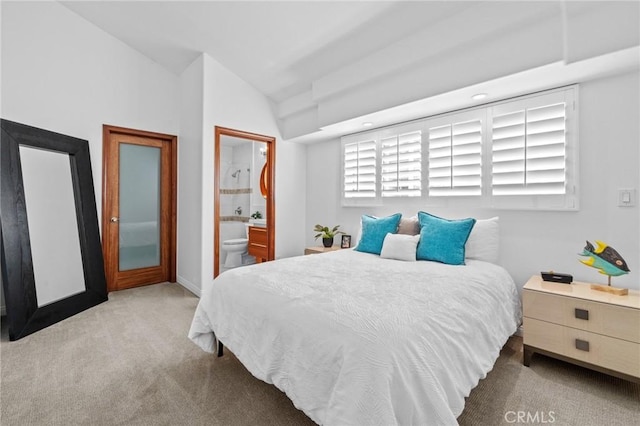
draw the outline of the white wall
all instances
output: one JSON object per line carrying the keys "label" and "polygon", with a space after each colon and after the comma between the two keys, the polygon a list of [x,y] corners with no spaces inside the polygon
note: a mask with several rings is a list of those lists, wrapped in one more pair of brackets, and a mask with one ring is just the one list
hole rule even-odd
{"label": "white wall", "polygon": [[[423,18],[428,24],[377,50],[362,49],[353,60],[316,78],[307,92],[290,98],[280,104],[278,117],[282,122],[281,129],[285,137],[292,138],[315,132],[319,129],[376,112],[554,63],[569,64],[639,45],[640,37],[638,19],[640,8],[639,2],[590,1],[534,2],[502,1],[476,2],[463,10],[440,16],[432,23],[428,15]],[[369,28],[385,22],[370,21]],[[343,52],[339,45],[335,50]]]}
{"label": "white wall", "polygon": [[[199,295],[203,285],[213,280],[213,253],[214,127],[221,126],[276,137],[276,258],[302,254],[304,245],[304,202],[300,201],[305,189],[305,174],[304,169],[306,147],[281,140],[268,100],[254,88],[229,71],[210,56],[203,54],[180,76],[180,95],[181,99],[178,167],[179,171],[178,224],[178,281],[193,292]],[[287,208],[293,204],[296,208]]]}
{"label": "white wall", "polygon": [[99,214],[101,209],[100,193],[102,166],[102,125],[107,124],[173,134],[178,132],[178,78],[147,58],[55,2],[2,2],[2,86],[1,112],[2,118],[89,140]]}
{"label": "white wall", "polygon": [[276,211],[276,258],[292,256],[302,254],[304,249],[304,209],[305,173],[304,168],[306,147],[298,144],[293,144],[283,140],[278,130],[277,124],[267,99],[254,88],[221,65],[216,60],[204,54],[204,77],[203,172],[203,208],[202,281],[203,285],[213,280],[213,199],[213,191],[214,126],[220,126],[276,137],[276,169],[275,173],[276,185],[275,191]]}
{"label": "white wall", "polygon": [[[213,163],[214,126],[218,125],[276,137],[276,258],[301,254],[305,245],[314,244],[312,227],[316,223],[330,225],[339,224],[355,236],[361,213],[385,214],[399,210],[408,215],[430,207],[420,201],[375,209],[341,208],[340,203],[340,145],[338,140],[310,146],[295,144],[282,139],[268,101],[259,92],[207,55],[200,56],[181,76],[177,77],[55,2],[1,2],[1,91],[0,115],[4,118],[89,140],[99,216],[101,211],[102,125],[108,124],[179,135],[178,246],[178,280],[196,293],[213,277]],[[429,209],[436,214],[451,217],[500,215],[502,219],[503,262],[520,284],[531,274],[547,268],[574,273],[577,279],[594,280],[599,278],[595,272],[577,263],[577,255],[586,240],[600,239],[612,244],[627,260],[633,273],[614,280],[621,285],[639,286],[635,274],[640,266],[638,208],[617,208],[615,190],[620,187],[639,187],[638,73],[586,83],[581,86],[581,211],[572,213],[499,211],[458,209],[454,207]]]}
{"label": "white wall", "polygon": [[178,191],[177,240],[177,281],[195,293],[199,293],[200,289],[202,259],[200,249],[202,242],[202,151],[203,60],[200,56],[180,75],[180,125],[178,145]]}
{"label": "white wall", "polygon": [[91,158],[98,213],[101,217],[102,125],[107,124],[172,134],[178,134],[178,109],[179,95],[178,78],[158,65],[65,8],[56,2],[2,2],[1,27],[1,92],[0,115],[6,119],[88,140]]}
{"label": "white wall", "polygon": [[578,280],[606,283],[606,279],[594,269],[582,265],[577,261],[587,239],[592,242],[596,239],[609,243],[625,258],[631,270],[630,275],[613,278],[614,285],[640,289],[640,238],[639,207],[617,207],[617,188],[639,188],[640,174],[638,165],[640,133],[638,118],[640,114],[640,75],[635,72],[580,84],[579,113],[580,185],[581,207],[579,212],[541,212],[456,208],[452,202],[448,207],[430,207],[426,200],[393,200],[383,207],[371,208],[340,207],[341,151],[339,140],[311,145],[307,149],[307,190],[305,235],[307,245],[319,245],[313,239],[313,226],[317,223],[329,226],[340,224],[343,230],[357,236],[360,214],[386,215],[399,211],[406,215],[413,215],[420,209],[448,218],[468,217],[487,218],[499,214],[501,222],[501,261],[521,287],[531,275],[547,269],[570,273]]}
{"label": "white wall", "polygon": [[178,248],[177,271],[178,281],[199,295],[202,284],[213,279],[213,162],[214,126],[218,125],[276,137],[276,257],[301,254],[304,246],[304,204],[305,176],[304,167],[306,147],[283,141],[267,100],[263,95],[208,56],[202,55],[179,78],[56,2],[2,2],[1,105],[2,118],[86,139],[89,143],[99,217],[101,212],[102,125],[106,124],[178,135]]}

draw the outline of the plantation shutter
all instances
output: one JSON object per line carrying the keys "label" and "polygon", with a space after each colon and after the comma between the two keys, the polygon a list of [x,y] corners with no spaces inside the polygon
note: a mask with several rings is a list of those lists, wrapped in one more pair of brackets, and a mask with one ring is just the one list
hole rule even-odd
{"label": "plantation shutter", "polygon": [[450,196],[454,195],[471,196],[481,195],[482,189],[482,120],[477,118],[467,121],[456,122],[456,116],[450,116],[448,124],[434,126],[429,128],[429,146],[428,150],[429,164],[429,196]]}
{"label": "plantation shutter", "polygon": [[381,193],[383,197],[408,197],[421,196],[421,131],[412,132],[393,136],[381,139]]}
{"label": "plantation shutter", "polygon": [[401,198],[418,197],[434,205],[478,206],[499,209],[540,210],[579,210],[578,108],[578,85],[565,87],[504,100],[369,131],[341,136],[341,152],[343,161],[342,190],[342,206],[395,206]]}
{"label": "plantation shutter", "polygon": [[[494,113],[492,121],[492,195],[552,195],[565,194],[567,190],[566,136],[567,132],[566,119],[566,101],[562,101],[529,107],[522,105],[506,113]],[[541,103],[538,98],[534,103]]]}
{"label": "plantation shutter", "polygon": [[376,196],[376,140],[367,140],[353,143],[348,143],[344,145],[344,198],[363,198]]}

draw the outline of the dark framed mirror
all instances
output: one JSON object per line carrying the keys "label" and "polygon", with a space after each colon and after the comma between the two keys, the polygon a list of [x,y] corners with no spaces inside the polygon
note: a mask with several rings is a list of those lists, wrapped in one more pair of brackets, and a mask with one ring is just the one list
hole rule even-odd
{"label": "dark framed mirror", "polygon": [[107,293],[88,143],[88,141],[1,119],[0,156],[1,173],[0,212],[2,279],[10,340],[17,340],[107,300]]}

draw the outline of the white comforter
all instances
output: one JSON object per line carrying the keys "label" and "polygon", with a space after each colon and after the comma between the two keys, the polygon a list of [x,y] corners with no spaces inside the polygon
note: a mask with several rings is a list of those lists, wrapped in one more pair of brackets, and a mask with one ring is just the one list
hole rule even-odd
{"label": "white comforter", "polygon": [[455,424],[464,406],[464,399],[492,367],[508,337],[515,332],[520,319],[519,296],[512,279],[503,268],[486,262],[467,260],[467,266],[453,266],[424,261],[404,262],[349,250],[297,257],[234,269],[221,274],[209,287],[204,288],[188,336],[205,351],[214,351],[214,333],[256,377],[279,388],[315,422],[325,425],[424,425]]}

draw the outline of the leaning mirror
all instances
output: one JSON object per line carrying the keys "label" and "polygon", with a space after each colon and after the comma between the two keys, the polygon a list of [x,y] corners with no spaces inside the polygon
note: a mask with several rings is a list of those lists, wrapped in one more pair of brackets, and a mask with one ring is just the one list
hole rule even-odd
{"label": "leaning mirror", "polygon": [[88,145],[87,141],[1,119],[1,147],[0,152],[1,174],[0,212],[2,279],[10,340],[16,340],[107,300],[107,295]]}

